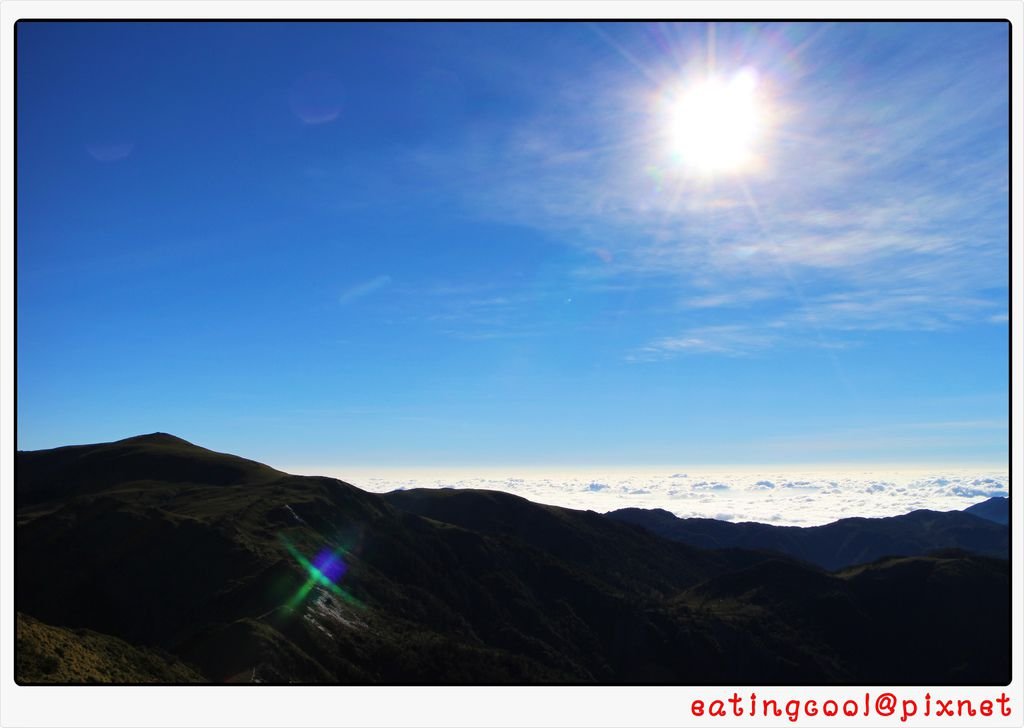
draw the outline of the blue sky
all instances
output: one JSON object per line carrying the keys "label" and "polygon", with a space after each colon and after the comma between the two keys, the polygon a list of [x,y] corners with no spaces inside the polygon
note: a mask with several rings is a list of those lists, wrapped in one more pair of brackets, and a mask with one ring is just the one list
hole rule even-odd
{"label": "blue sky", "polygon": [[[354,23],[69,24],[18,24],[18,448],[33,449],[167,431],[203,445],[271,462],[367,465],[639,465],[703,463],[1007,463],[1008,393],[1007,23],[358,24]],[[700,174],[671,145],[673,99],[708,76],[727,79],[741,72],[756,80],[759,127],[748,170]]]}

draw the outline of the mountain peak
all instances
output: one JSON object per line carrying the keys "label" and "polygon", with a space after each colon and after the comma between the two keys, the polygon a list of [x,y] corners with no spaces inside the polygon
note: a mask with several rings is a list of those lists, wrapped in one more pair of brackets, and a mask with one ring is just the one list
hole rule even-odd
{"label": "mountain peak", "polygon": [[165,432],[153,432],[155,433],[143,434],[123,439],[116,442],[127,444],[131,443],[173,445],[186,445],[196,447],[193,443]]}
{"label": "mountain peak", "polygon": [[980,518],[1004,525],[1009,524],[1009,498],[999,496],[995,496],[964,509],[964,512]]}

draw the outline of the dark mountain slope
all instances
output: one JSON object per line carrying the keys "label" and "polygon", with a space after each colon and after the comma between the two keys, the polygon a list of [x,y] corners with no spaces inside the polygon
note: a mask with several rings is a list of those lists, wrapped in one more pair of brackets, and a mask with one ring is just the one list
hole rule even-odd
{"label": "dark mountain slope", "polygon": [[[418,491],[379,497],[334,479],[292,476],[160,434],[102,445],[17,454],[16,600],[17,611],[59,629],[90,630],[149,654],[169,654],[213,681],[377,683],[668,683],[701,684],[870,680],[872,664],[829,631],[810,641],[786,625],[791,615],[815,616],[839,579],[790,561],[761,553],[696,549],[595,514],[542,506],[518,498],[487,492]],[[980,664],[964,646],[911,668],[906,681],[947,684],[953,675],[1000,668]],[[879,628],[857,615],[884,614],[889,600],[883,589],[866,591],[845,628],[854,636]],[[763,603],[749,588],[736,595],[730,575],[758,574],[758,569],[775,569],[760,588],[779,592]],[[983,596],[1003,588],[1000,575],[957,556]],[[1005,643],[1007,626],[994,621],[961,627],[983,646]],[[922,605],[922,619],[944,624],[952,618],[945,600]],[[712,600],[697,590],[718,580],[732,590]],[[18,674],[22,681],[48,679],[32,671]],[[18,645],[31,644],[31,632],[23,633]]]}
{"label": "dark mountain slope", "polygon": [[[729,674],[739,681],[763,682],[766,668],[778,681],[802,680],[810,666],[832,680],[857,682],[881,669],[891,683],[906,684],[908,674],[919,674],[941,664],[973,683],[1008,674],[1008,652],[1000,639],[1009,625],[1009,582],[1006,562],[955,552],[902,560],[884,560],[834,575],[810,565],[762,553],[753,558],[739,550],[717,552],[745,557],[727,562],[715,576],[676,595],[659,614],[661,634],[669,641],[683,643],[702,654],[701,669],[717,674]],[[386,495],[390,503],[449,522],[516,536],[571,559],[573,547],[552,538],[561,532],[553,523],[579,519],[586,525],[595,514],[540,506],[507,494],[455,489],[398,491]],[[945,650],[950,641],[935,638],[932,628],[960,635],[955,654],[970,654],[972,639],[979,638],[977,649],[986,662],[981,674],[968,678]],[[965,611],[993,603],[993,621],[976,632],[968,625],[955,626]],[[894,644],[918,644],[927,645],[909,650],[909,654],[883,665],[879,658]],[[588,531],[582,526],[571,529],[573,538],[584,538]],[[594,549],[601,559],[615,558],[598,544]],[[945,590],[970,592],[945,599],[941,595]],[[892,579],[891,590],[873,588],[873,583],[888,584]],[[910,564],[908,568],[894,569],[892,564]],[[618,555],[628,558],[617,541]],[[904,593],[916,595],[913,599],[901,600]],[[846,544],[859,547],[855,537]],[[875,519],[849,519],[856,523]]]}
{"label": "dark mountain slope", "polygon": [[580,511],[539,504],[515,495],[493,491],[466,489],[415,489],[386,493],[382,498],[398,509],[474,531],[512,540],[553,558],[591,572],[611,589],[648,591],[655,597],[677,592],[680,584],[692,583],[710,574],[764,560],[765,556],[748,552],[726,551],[712,553],[702,552],[681,544],[669,544],[591,511]]}
{"label": "dark mountain slope", "polygon": [[1009,524],[1009,498],[1003,497],[992,497],[987,500],[964,509],[964,512],[993,522],[1005,525]]}
{"label": "dark mountain slope", "polygon": [[836,569],[893,555],[923,555],[939,549],[957,548],[981,555],[1007,559],[1009,551],[1009,535],[1006,527],[961,511],[943,512],[921,510],[890,518],[846,518],[823,526],[800,528],[754,523],[733,523],[710,519],[681,519],[662,509],[647,510],[630,508],[611,512],[607,515],[612,519],[637,525],[666,538],[702,548],[733,548],[770,550],[812,563],[827,569]]}
{"label": "dark mountain slope", "polygon": [[237,485],[266,482],[285,474],[256,462],[235,456],[211,451],[165,433],[155,433],[103,444],[60,447],[52,450],[22,451],[17,454],[17,490],[18,506],[59,498],[68,494],[77,496],[91,490],[108,488],[114,485],[148,480],[156,474],[161,483],[194,483],[206,485]]}
{"label": "dark mountain slope", "polygon": [[[332,479],[289,476],[159,435],[99,446],[19,455],[18,488],[26,459],[30,493],[61,496],[19,500],[17,554],[17,608],[54,625],[85,627],[137,643],[174,650],[197,664],[216,681],[261,663],[265,679],[388,681],[433,680],[439,666],[454,681],[670,679],[679,673],[669,652],[643,667],[624,635],[649,631],[648,604],[727,567],[731,559],[669,543],[592,514],[556,513],[522,500],[525,520],[553,518],[549,539],[572,545],[571,552],[551,554],[539,543],[529,543],[497,528],[474,530],[396,510],[385,499]],[[344,548],[349,570],[343,583],[356,602],[344,603],[317,586],[297,614],[283,608],[307,578],[285,547],[282,536],[309,559],[326,545]],[[653,564],[634,571],[610,556],[617,547],[637,564]],[[60,473],[60,487],[52,487],[39,474]],[[597,544],[603,549],[601,559],[589,552]],[[325,646],[323,628],[336,644]],[[123,467],[123,456],[134,460],[131,468]],[[743,564],[761,557],[743,556]]]}
{"label": "dark mountain slope", "polygon": [[[688,589],[676,602],[707,611],[748,632],[755,644],[770,645],[783,664],[805,659],[803,653],[815,655],[828,672],[838,671],[846,681],[863,682],[867,676],[879,684],[908,684],[930,664],[944,664],[950,678],[973,684],[1001,684],[1009,677],[1009,644],[998,641],[1010,623],[1009,574],[1004,561],[949,550],[929,556],[885,559],[830,574],[791,561],[768,561],[712,579]],[[970,616],[985,613],[983,621]]]}

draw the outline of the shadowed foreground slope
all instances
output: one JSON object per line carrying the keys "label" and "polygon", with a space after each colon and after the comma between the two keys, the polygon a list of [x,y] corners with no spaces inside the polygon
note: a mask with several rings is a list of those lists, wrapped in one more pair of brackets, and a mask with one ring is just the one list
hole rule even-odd
{"label": "shadowed foreground slope", "polygon": [[[19,661],[34,648],[50,671],[18,667],[20,682],[114,680],[211,681],[464,684],[471,683],[868,683],[899,667],[892,680],[907,683],[999,683],[1008,680],[1009,583],[1006,563],[958,552],[872,564],[834,574],[766,552],[696,549],[593,513],[543,506],[506,494],[482,491],[409,491],[375,496],[336,479],[287,475],[254,462],[206,450],[162,433],[98,445],[17,454],[16,606],[19,613]],[[34,647],[46,629],[106,640],[140,669],[118,672],[98,661],[80,675]],[[176,671],[153,671],[152,654]],[[945,649],[931,649],[939,629]],[[986,613],[981,623],[963,616]]]}

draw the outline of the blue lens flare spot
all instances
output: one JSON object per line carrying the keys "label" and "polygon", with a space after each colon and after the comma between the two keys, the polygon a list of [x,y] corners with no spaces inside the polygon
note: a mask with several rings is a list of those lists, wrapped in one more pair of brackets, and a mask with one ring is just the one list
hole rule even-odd
{"label": "blue lens flare spot", "polygon": [[357,600],[337,585],[349,568],[343,558],[343,549],[322,548],[311,562],[281,533],[279,538],[287,551],[303,568],[307,575],[307,580],[286,604],[288,609],[295,609],[303,603],[314,587],[320,586],[349,604],[362,606]]}

